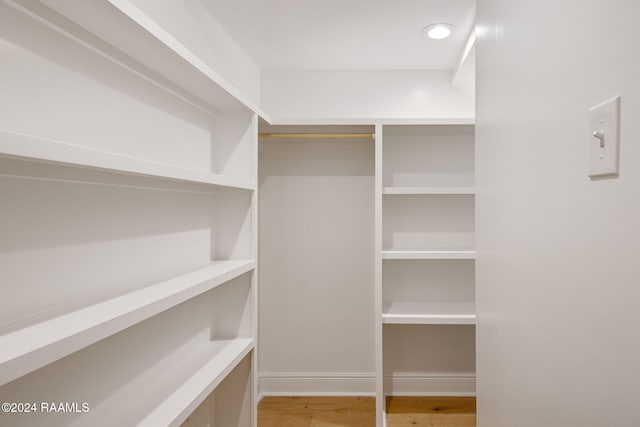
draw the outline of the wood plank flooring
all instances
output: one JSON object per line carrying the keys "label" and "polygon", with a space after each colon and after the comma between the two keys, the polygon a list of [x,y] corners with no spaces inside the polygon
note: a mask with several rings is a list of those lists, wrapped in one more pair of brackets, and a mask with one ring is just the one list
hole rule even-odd
{"label": "wood plank flooring", "polygon": [[[258,427],[375,427],[375,400],[371,397],[265,397],[260,402],[258,408]],[[417,426],[434,427],[476,427],[476,405],[474,397],[387,397],[387,427],[413,427]]]}

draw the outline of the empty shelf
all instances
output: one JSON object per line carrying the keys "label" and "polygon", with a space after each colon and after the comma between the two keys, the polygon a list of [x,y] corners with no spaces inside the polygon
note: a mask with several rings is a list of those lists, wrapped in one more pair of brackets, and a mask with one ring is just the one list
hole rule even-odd
{"label": "empty shelf", "polygon": [[253,190],[255,186],[252,182],[241,178],[221,175],[184,168],[131,156],[81,146],[67,143],[13,132],[5,130],[0,130],[0,156],[13,157],[100,170],[187,182]]}
{"label": "empty shelf", "polygon": [[[269,120],[259,107],[247,98],[235,87],[187,47],[129,0],[107,0],[110,4],[120,12],[122,16],[113,13],[108,16],[113,18],[112,27],[114,33],[123,31],[130,35],[128,43],[132,44],[134,40],[140,40],[135,47],[116,45],[162,75],[166,76],[179,85],[187,89],[196,96],[201,97],[214,108],[221,110],[236,110],[240,109],[252,111]],[[93,23],[90,19],[99,17],[88,7],[87,19],[81,22],[91,30]],[[127,40],[123,38],[111,35],[105,35],[109,42]]]}
{"label": "empty shelf", "polygon": [[471,195],[475,194],[475,187],[457,187],[452,187],[383,187],[383,194],[390,195]]}
{"label": "empty shelf", "polygon": [[383,323],[392,324],[475,324],[476,317],[474,303],[393,303],[384,309],[382,317]]}
{"label": "empty shelf", "polygon": [[[210,359],[203,365],[191,373],[182,384],[173,388],[171,395],[162,402],[139,422],[134,423],[139,427],[146,426],[152,427],[159,426],[180,426],[187,418],[209,395],[254,347],[254,340],[249,338],[241,339],[211,342],[209,349]],[[133,417],[128,417],[124,410],[117,425],[134,425]],[[142,393],[146,393],[151,389],[146,387],[138,390]],[[140,411],[135,403],[130,408],[135,411]],[[162,371],[158,371],[157,375],[163,375]],[[124,406],[128,402],[122,402]]]}
{"label": "empty shelf", "polygon": [[475,250],[382,250],[382,259],[475,259]]}
{"label": "empty shelf", "polygon": [[255,268],[255,260],[235,260],[214,262],[206,268],[93,305],[6,334],[0,337],[0,385],[4,384],[83,348],[220,285]]}
{"label": "empty shelf", "polygon": [[[56,2],[45,5],[35,3],[22,6],[28,10],[30,14],[36,14],[47,20],[49,26],[73,41],[106,56],[112,61],[152,82],[214,116],[218,116],[221,111],[249,111],[257,113],[268,121],[270,120],[260,108],[206,62],[137,6],[134,2],[127,0],[109,0],[90,5],[89,2]],[[58,13],[70,19],[72,23],[58,15]]]}
{"label": "empty shelf", "polygon": [[92,405],[90,412],[86,413],[82,419],[82,425],[101,426],[180,426],[186,419],[210,394],[254,347],[254,340],[250,338],[238,338],[227,340],[215,340],[206,342],[190,343],[178,348],[172,353],[141,371],[135,372],[130,381],[106,395],[104,399]]}

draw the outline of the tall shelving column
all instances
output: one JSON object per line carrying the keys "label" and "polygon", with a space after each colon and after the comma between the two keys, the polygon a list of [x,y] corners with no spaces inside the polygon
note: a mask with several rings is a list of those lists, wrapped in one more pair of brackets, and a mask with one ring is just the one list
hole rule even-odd
{"label": "tall shelving column", "polygon": [[386,426],[385,395],[473,395],[475,391],[475,326],[474,173],[473,125],[417,125],[384,125],[376,127],[376,219],[375,223],[376,371],[377,427]]}
{"label": "tall shelving column", "polygon": [[[0,266],[6,276],[0,288],[0,401],[35,403],[35,410],[0,413],[0,425],[48,426],[57,425],[230,425],[247,427],[256,425],[257,249],[257,151],[258,114],[262,115],[197,57],[128,2],[55,2],[49,6],[39,2],[0,1],[0,42],[3,60],[0,89],[10,103],[0,104],[0,196],[0,226],[3,236]],[[64,413],[49,410],[41,402],[66,404]]]}

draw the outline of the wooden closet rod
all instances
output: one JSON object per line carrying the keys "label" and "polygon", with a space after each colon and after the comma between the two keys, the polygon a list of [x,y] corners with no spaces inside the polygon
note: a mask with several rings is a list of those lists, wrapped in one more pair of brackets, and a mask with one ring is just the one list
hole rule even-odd
{"label": "wooden closet rod", "polygon": [[259,133],[259,138],[270,139],[375,139],[375,133]]}

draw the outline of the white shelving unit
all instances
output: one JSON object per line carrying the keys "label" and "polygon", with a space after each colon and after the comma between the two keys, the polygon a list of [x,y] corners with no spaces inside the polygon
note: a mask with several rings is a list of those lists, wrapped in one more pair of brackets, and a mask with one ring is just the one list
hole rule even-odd
{"label": "white shelving unit", "polygon": [[[376,378],[377,426],[382,427],[386,424],[385,397],[390,394],[469,395],[475,392],[472,379],[475,375],[475,344],[467,328],[475,326],[475,281],[474,266],[475,202],[473,124],[445,120],[440,123],[385,123],[376,126],[375,215],[376,232],[375,287],[377,316],[376,325]],[[413,378],[409,384],[402,380],[407,376]]]}
{"label": "white shelving unit", "polygon": [[0,220],[3,236],[0,266],[13,280],[0,286],[0,397],[3,401],[40,402],[86,402],[90,410],[61,414],[0,414],[0,424],[32,426],[90,425],[189,425],[192,414],[212,425],[256,426],[257,249],[257,149],[258,117],[267,117],[213,69],[130,2],[117,0],[88,3],[71,1],[16,2],[0,1],[0,44],[3,48],[0,90],[13,104],[0,116]]}

